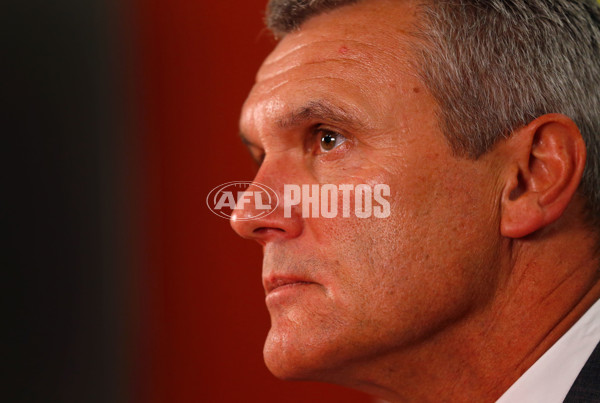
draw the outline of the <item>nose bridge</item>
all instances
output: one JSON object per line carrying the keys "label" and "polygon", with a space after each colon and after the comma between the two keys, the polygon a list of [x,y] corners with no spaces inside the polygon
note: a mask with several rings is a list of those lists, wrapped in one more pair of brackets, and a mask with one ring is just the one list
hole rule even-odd
{"label": "nose bridge", "polygon": [[[293,209],[291,216],[285,217],[284,212],[284,184],[289,183],[296,183],[297,179],[294,168],[287,157],[282,153],[267,157],[263,162],[252,183],[247,190],[243,201],[239,200],[233,213],[231,219],[232,228],[242,237],[256,240],[260,243],[297,237],[302,231],[303,224],[301,216],[297,210]],[[269,201],[265,193],[273,192],[271,203],[271,210],[268,215],[258,209],[267,205]],[[248,202],[251,198],[254,202]]]}
{"label": "nose bridge", "polygon": [[261,166],[254,179],[254,182],[266,185],[273,189],[282,198],[284,186],[287,183],[295,183],[295,181],[299,180],[299,173],[291,162],[288,153],[281,152],[266,156]]}

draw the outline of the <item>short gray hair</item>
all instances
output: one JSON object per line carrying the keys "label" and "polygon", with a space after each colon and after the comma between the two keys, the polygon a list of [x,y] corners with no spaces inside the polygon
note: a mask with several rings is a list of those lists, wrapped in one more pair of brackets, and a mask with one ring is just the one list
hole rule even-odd
{"label": "short gray hair", "polygon": [[[476,158],[487,152],[497,141],[542,115],[549,113],[562,113],[570,117],[579,127],[587,147],[588,159],[580,190],[587,200],[591,216],[596,223],[600,223],[600,7],[597,0],[424,0],[420,6],[424,22],[415,34],[424,39],[415,47],[416,67],[421,77],[440,106],[438,119],[449,142],[456,154]],[[328,10],[353,3],[358,0],[271,0],[267,8],[267,26],[279,37],[296,29],[307,19]]]}
{"label": "short gray hair", "polygon": [[355,3],[360,0],[270,0],[267,6],[267,10],[265,22],[270,31],[278,38],[296,29],[306,20],[313,16],[338,7]]}

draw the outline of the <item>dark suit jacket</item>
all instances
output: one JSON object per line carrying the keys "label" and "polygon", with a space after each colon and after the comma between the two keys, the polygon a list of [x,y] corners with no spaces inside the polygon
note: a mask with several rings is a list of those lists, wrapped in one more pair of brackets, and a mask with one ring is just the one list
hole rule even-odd
{"label": "dark suit jacket", "polygon": [[564,403],[585,403],[600,402],[600,344],[598,344],[590,357],[579,374],[564,401]]}

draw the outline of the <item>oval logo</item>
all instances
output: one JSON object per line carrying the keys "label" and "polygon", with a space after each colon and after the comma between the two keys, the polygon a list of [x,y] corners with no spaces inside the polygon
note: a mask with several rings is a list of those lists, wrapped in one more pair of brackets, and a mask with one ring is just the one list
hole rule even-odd
{"label": "oval logo", "polygon": [[[276,192],[268,186],[260,183],[249,181],[233,181],[216,186],[211,190],[207,196],[206,201],[208,207],[213,213],[222,218],[229,219],[236,208],[242,209],[245,208],[252,210],[252,214],[238,219],[244,221],[259,219],[270,214],[276,209],[279,204],[279,198]],[[252,185],[254,186],[252,191],[246,190]]]}

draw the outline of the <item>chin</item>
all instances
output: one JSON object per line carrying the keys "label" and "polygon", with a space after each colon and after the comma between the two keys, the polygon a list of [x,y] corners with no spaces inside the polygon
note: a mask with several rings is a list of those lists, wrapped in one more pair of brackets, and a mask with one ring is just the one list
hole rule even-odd
{"label": "chin", "polygon": [[265,343],[263,354],[265,363],[270,372],[279,379],[290,381],[314,381],[340,383],[340,378],[344,377],[340,370],[345,367],[345,362],[340,355],[340,349],[335,347],[334,338],[329,338],[320,342],[313,340],[304,340],[289,334],[282,335],[274,332],[272,328]]}
{"label": "chin", "polygon": [[313,357],[316,353],[313,351],[307,351],[307,347],[295,345],[290,345],[290,338],[273,336],[271,331],[264,345],[263,355],[266,366],[273,375],[282,380],[315,380],[319,371],[319,365]]}

